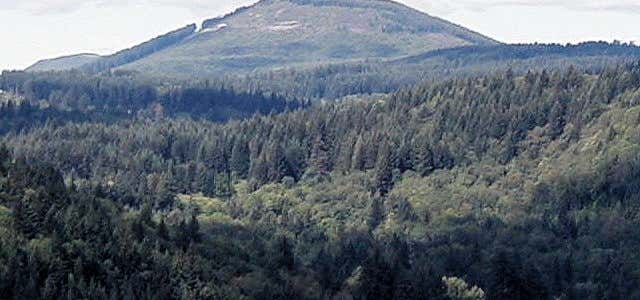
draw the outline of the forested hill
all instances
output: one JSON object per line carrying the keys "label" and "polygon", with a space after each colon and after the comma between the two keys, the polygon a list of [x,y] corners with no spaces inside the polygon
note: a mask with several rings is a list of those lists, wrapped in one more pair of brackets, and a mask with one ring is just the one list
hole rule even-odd
{"label": "forested hill", "polygon": [[[574,45],[537,44],[467,46],[423,52],[415,55],[376,60],[335,63],[278,68],[270,70],[261,70],[242,75],[231,72],[219,72],[203,79],[195,73],[184,78],[167,76],[157,76],[144,72],[120,71],[104,72],[103,75],[122,74],[154,86],[162,86],[191,85],[195,82],[210,81],[212,85],[232,87],[236,91],[254,92],[262,91],[299,99],[334,99],[349,95],[376,93],[391,93],[401,88],[419,84],[425,81],[438,82],[452,78],[483,75],[510,70],[521,76],[529,70],[560,70],[572,66],[588,72],[598,72],[608,66],[635,62],[640,59],[640,47],[630,44],[595,42],[588,42]],[[30,76],[41,78],[42,74],[35,73]],[[63,74],[61,77],[70,77]]]}
{"label": "forested hill", "polygon": [[[394,58],[406,55],[414,55],[425,51],[469,45],[488,45],[498,43],[483,35],[392,1],[348,0],[314,1],[280,0],[265,0],[222,17],[211,19],[204,22],[201,30],[197,30],[195,25],[190,25],[147,42],[107,57],[103,57],[75,68],[93,72],[99,72],[114,68],[137,71],[158,77],[181,78],[208,78],[225,74],[244,74],[257,70],[268,70],[286,67],[303,66],[382,58]],[[55,59],[34,65],[28,70],[61,70]]]}
{"label": "forested hill", "polygon": [[154,119],[186,117],[214,121],[223,121],[250,117],[255,114],[266,114],[298,109],[307,105],[306,101],[290,97],[285,97],[272,93],[264,93],[257,91],[236,90],[221,83],[211,83],[207,81],[178,85],[159,86],[153,83],[119,72],[97,76],[92,76],[76,71],[69,72],[48,72],[38,73],[16,72],[3,72],[0,78],[0,90],[5,91],[0,103],[0,133],[17,132],[47,123],[62,124],[69,122],[102,122],[109,123],[127,119],[142,118]]}
{"label": "forested hill", "polygon": [[586,71],[598,72],[607,66],[630,63],[640,60],[640,47],[630,44],[598,42],[588,42],[575,45],[541,44],[502,44],[478,33],[392,1],[364,0],[329,0],[315,1],[283,0],[263,0],[223,16],[204,21],[200,29],[194,23],[130,48],[108,56],[81,55],[42,61],[26,70],[30,72],[73,70],[95,75],[127,74],[157,86],[188,85],[195,81],[209,81],[243,92],[263,91],[298,99],[335,99],[349,95],[373,93],[391,93],[401,88],[415,85],[427,81],[440,81],[453,78],[503,72],[510,69],[519,75],[531,70],[560,70],[572,65]]}
{"label": "forested hill", "polygon": [[26,71],[34,72],[49,71],[66,71],[74,69],[92,73],[98,73],[104,71],[130,63],[177,44],[194,34],[196,30],[196,25],[192,24],[157,37],[148,41],[127,49],[122,50],[107,56],[101,56],[93,54],[84,54],[68,56],[58,58],[42,60],[27,68]]}
{"label": "forested hill", "polygon": [[232,84],[239,89],[256,86],[263,90],[271,91],[309,99],[334,99],[347,95],[367,93],[391,93],[401,88],[420,84],[426,81],[441,82],[448,79],[489,74],[511,70],[520,76],[531,70],[561,70],[572,66],[588,72],[599,72],[608,66],[631,63],[640,60],[640,47],[630,44],[598,42],[587,42],[575,45],[539,44],[468,46],[431,51],[411,56],[386,60],[323,65],[303,68],[290,68],[254,73],[239,77],[224,77],[224,81]]}
{"label": "forested hill", "polygon": [[520,76],[509,72],[423,85],[374,100],[318,104],[309,109],[221,124],[186,119],[134,120],[111,125],[86,123],[44,127],[2,138],[10,151],[0,151],[1,221],[7,224],[0,233],[1,293],[16,298],[56,298],[62,295],[90,298],[219,299],[323,299],[335,297],[363,299],[528,299],[634,299],[640,297],[639,221],[640,135],[640,65],[611,67],[594,73],[575,69],[529,72]]}

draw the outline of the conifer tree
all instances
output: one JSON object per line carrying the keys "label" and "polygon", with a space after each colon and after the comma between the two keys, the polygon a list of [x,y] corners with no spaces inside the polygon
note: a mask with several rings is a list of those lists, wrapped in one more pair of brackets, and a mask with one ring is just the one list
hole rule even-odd
{"label": "conifer tree", "polygon": [[249,168],[249,148],[246,142],[244,142],[241,138],[237,138],[234,143],[231,154],[230,162],[230,166],[231,170],[235,176],[244,177],[246,176]]}
{"label": "conifer tree", "polygon": [[389,143],[385,141],[382,144],[378,153],[378,156],[375,168],[375,192],[383,196],[387,194],[393,186],[393,179],[394,159],[392,155]]}
{"label": "conifer tree", "polygon": [[313,142],[311,150],[311,154],[309,160],[307,169],[304,178],[314,179],[312,178],[322,179],[326,177],[330,172],[330,168],[329,145],[324,136],[320,132],[316,137]]}
{"label": "conifer tree", "polygon": [[169,235],[169,231],[166,225],[164,217],[162,217],[156,229],[156,234],[159,238],[163,240],[167,240],[170,238]]}
{"label": "conifer tree", "polygon": [[192,214],[189,222],[186,228],[187,235],[189,240],[193,242],[198,243],[200,242],[202,237],[200,231],[200,227],[199,222],[195,214]]}

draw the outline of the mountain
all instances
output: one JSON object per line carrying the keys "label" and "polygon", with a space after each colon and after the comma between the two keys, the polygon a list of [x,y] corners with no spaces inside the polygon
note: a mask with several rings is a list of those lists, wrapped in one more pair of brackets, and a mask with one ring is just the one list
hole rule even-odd
{"label": "mountain", "polygon": [[[74,65],[68,68],[78,68],[96,72],[112,68],[141,71],[147,73],[181,77],[208,76],[224,73],[246,73],[251,71],[296,66],[303,66],[371,59],[397,58],[410,55],[416,55],[432,50],[465,46],[498,44],[494,40],[459,26],[392,1],[374,0],[263,0],[251,6],[242,8],[228,15],[205,21],[199,31],[194,24],[130,49],[122,51],[108,58],[102,58],[80,66]],[[48,70],[47,65],[38,64],[28,70]]]}
{"label": "mountain", "polygon": [[96,73],[126,64],[143,58],[149,55],[167,48],[180,42],[194,33],[196,29],[196,25],[192,24],[179,29],[157,37],[151,40],[128,49],[123,50],[108,56],[101,56],[93,54],[82,54],[40,61],[26,69],[26,71],[62,71],[74,69],[78,69],[94,73]]}
{"label": "mountain", "polygon": [[87,64],[89,64],[98,60],[102,57],[96,54],[78,54],[76,55],[66,56],[57,58],[41,60],[26,69],[28,71],[36,72],[41,71],[61,71],[75,69]]}

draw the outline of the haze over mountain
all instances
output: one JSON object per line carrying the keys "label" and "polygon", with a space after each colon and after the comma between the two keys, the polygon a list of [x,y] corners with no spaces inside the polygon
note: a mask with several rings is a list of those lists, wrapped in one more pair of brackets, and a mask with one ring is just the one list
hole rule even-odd
{"label": "haze over mountain", "polygon": [[392,1],[380,1],[360,0],[353,1],[337,0],[308,1],[304,0],[265,0],[225,16],[205,21],[200,30],[192,25],[115,55],[88,62],[82,57],[71,62],[67,56],[62,64],[57,59],[38,62],[27,70],[33,71],[70,69],[75,68],[96,71],[117,67],[155,74],[184,76],[203,75],[217,75],[221,72],[243,73],[259,69],[268,69],[302,65],[303,66],[370,59],[395,58],[423,53],[431,50],[478,45],[493,45],[497,42],[480,34]]}

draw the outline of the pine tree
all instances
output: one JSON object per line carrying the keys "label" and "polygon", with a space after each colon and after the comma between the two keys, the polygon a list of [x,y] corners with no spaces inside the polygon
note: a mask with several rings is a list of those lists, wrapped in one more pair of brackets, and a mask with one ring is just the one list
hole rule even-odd
{"label": "pine tree", "polygon": [[361,171],[365,171],[366,161],[366,151],[364,143],[362,137],[358,137],[356,142],[354,146],[351,168],[355,170]]}
{"label": "pine tree", "polygon": [[202,180],[201,186],[202,186],[200,191],[202,192],[204,196],[208,197],[212,197],[216,196],[217,189],[216,188],[216,178],[213,172],[213,170],[204,170],[203,168],[202,172],[205,172],[200,176],[202,176],[201,180]]}
{"label": "pine tree", "polygon": [[379,197],[374,197],[372,200],[371,205],[369,209],[369,214],[368,218],[367,223],[369,230],[375,230],[380,224],[384,218],[383,198]]}
{"label": "pine tree", "polygon": [[265,160],[268,166],[267,169],[267,177],[269,182],[279,182],[283,178],[288,175],[287,164],[283,146],[282,146],[280,141],[275,140],[270,142],[264,150]]}
{"label": "pine tree", "polygon": [[13,210],[14,220],[14,227],[17,231],[22,233],[28,238],[33,238],[38,233],[40,226],[40,219],[37,213],[30,204],[29,202],[24,200],[17,201],[15,205]]}
{"label": "pine tree", "polygon": [[394,274],[389,271],[390,267],[385,260],[378,245],[374,245],[372,252],[362,265],[362,274],[360,279],[361,289],[365,299],[393,300],[394,280]]}
{"label": "pine tree", "polygon": [[352,165],[352,161],[354,154],[354,150],[355,140],[350,136],[345,136],[344,140],[341,144],[338,152],[338,156],[336,164],[336,169],[340,171],[341,173],[345,174],[351,170]]}
{"label": "pine tree", "polygon": [[165,209],[169,207],[174,203],[175,199],[175,195],[169,188],[169,180],[163,175],[157,184],[156,189],[154,194],[156,198],[155,205],[155,209]]}
{"label": "pine tree", "polygon": [[279,257],[278,262],[279,267],[284,268],[289,271],[291,271],[294,269],[295,261],[293,250],[291,244],[286,236],[282,236],[279,240],[278,247],[278,253]]}
{"label": "pine tree", "polygon": [[248,175],[249,165],[249,149],[248,144],[239,138],[237,138],[234,143],[231,154],[230,163],[230,168],[234,175],[242,178]]}
{"label": "pine tree", "polygon": [[323,179],[327,177],[330,171],[329,145],[325,138],[322,134],[318,134],[313,143],[311,153],[309,160],[307,169],[303,177],[306,179]]}
{"label": "pine tree", "polygon": [[189,233],[187,222],[183,219],[182,219],[175,230],[174,237],[174,241],[177,247],[183,250],[184,252],[188,248],[191,240]]}
{"label": "pine tree", "polygon": [[225,173],[217,173],[214,180],[215,182],[215,195],[219,197],[228,197],[232,196],[233,192],[231,174],[227,172],[223,172]]}
{"label": "pine tree", "polygon": [[388,142],[384,142],[381,147],[378,153],[378,158],[376,163],[375,172],[375,192],[382,196],[386,195],[390,190],[393,186],[393,168],[394,163],[390,147]]}
{"label": "pine tree", "polygon": [[256,158],[251,160],[250,171],[250,178],[255,182],[261,185],[262,184],[269,182],[268,173],[268,165],[265,154],[261,152]]}
{"label": "pine tree", "polygon": [[169,238],[169,232],[165,222],[164,217],[162,217],[156,229],[156,234],[158,237],[159,238],[163,240],[168,240]]}
{"label": "pine tree", "polygon": [[154,224],[152,217],[153,219],[153,213],[151,205],[148,202],[143,204],[140,210],[140,213],[139,218],[142,223],[148,226],[153,226]]}
{"label": "pine tree", "polygon": [[7,173],[7,169],[9,162],[10,164],[10,158],[11,156],[9,151],[4,144],[0,144],[0,176],[5,176],[3,175]]}
{"label": "pine tree", "polygon": [[191,218],[188,224],[186,229],[189,240],[196,243],[200,242],[201,240],[200,226],[197,218],[195,214],[192,214]]}

